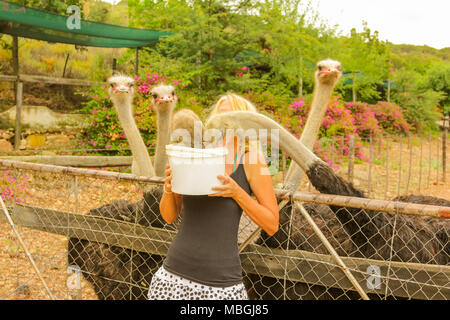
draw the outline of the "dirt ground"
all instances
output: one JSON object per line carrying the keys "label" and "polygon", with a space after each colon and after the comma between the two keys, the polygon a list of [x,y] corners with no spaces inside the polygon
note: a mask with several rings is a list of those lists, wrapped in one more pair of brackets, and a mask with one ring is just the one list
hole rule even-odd
{"label": "dirt ground", "polygon": [[[446,172],[447,182],[443,181],[442,163],[441,158],[442,153],[440,140],[433,140],[431,144],[425,142],[422,146],[422,159],[420,155],[420,143],[412,143],[412,152],[404,145],[401,151],[398,143],[391,141],[389,151],[389,171],[386,173],[386,149],[382,147],[379,154],[375,149],[371,169],[371,197],[382,199],[392,199],[398,194],[417,193],[450,199],[450,178],[448,164]],[[78,178],[77,183],[79,197],[76,201],[73,177],[58,174],[42,173],[21,170],[9,173],[19,181],[25,175],[30,176],[22,195],[26,204],[50,209],[73,212],[86,213],[91,209],[118,199],[138,201],[142,195],[140,186],[134,183],[86,178]],[[32,267],[28,258],[8,223],[4,219],[4,213],[2,209],[0,221],[0,299],[50,299],[47,291]],[[69,274],[67,268],[67,237],[39,231],[18,227],[19,232],[42,274],[53,295],[58,299],[81,298],[67,289],[67,281]],[[369,163],[355,163],[354,176],[354,184],[367,193],[369,184]],[[82,299],[96,299],[95,293],[86,281],[82,280]],[[337,172],[347,178],[347,164],[341,164]],[[279,172],[272,178],[275,186],[282,181],[283,173]],[[315,192],[304,179],[300,190]],[[450,163],[450,155],[447,151],[447,163]],[[429,151],[431,146],[431,158]]]}

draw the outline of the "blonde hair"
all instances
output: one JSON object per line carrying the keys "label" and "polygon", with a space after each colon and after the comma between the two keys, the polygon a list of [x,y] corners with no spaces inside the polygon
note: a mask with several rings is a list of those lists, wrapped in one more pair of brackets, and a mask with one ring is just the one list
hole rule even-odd
{"label": "blonde hair", "polygon": [[[220,96],[217,101],[212,107],[208,119],[218,113],[219,108],[223,102],[227,100],[230,102],[232,111],[246,111],[257,112],[257,109],[250,101],[243,97],[234,93],[227,93]],[[256,150],[260,151],[261,147],[258,139],[251,141],[245,141],[245,152],[248,152],[250,150]]]}
{"label": "blonde hair", "polygon": [[210,117],[216,114],[217,114],[219,108],[222,103],[227,100],[230,102],[233,111],[250,111],[257,112],[257,110],[255,106],[248,100],[244,98],[243,97],[233,93],[227,93],[221,96],[220,96],[216,103],[212,106],[210,114]]}

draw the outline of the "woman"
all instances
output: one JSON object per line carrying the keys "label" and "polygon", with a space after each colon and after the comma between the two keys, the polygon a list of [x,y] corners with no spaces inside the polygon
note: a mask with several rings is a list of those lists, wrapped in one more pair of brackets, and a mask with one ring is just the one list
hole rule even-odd
{"label": "woman", "polygon": [[[171,168],[167,165],[163,196],[160,203],[161,214],[165,221],[170,224],[183,212],[180,228],[171,245],[163,265],[153,276],[148,295],[148,299],[248,299],[247,293],[242,281],[242,269],[239,256],[237,238],[240,217],[243,211],[269,235],[273,235],[278,229],[279,216],[277,202],[270,176],[263,155],[259,152],[240,147],[239,137],[235,137],[224,145],[228,150],[225,168],[226,173],[217,177],[224,184],[211,188],[218,193],[202,196],[179,195],[172,192],[171,181]],[[234,94],[228,94],[221,97],[212,109],[211,116],[217,113],[240,110],[245,111],[256,111],[255,107],[247,100]],[[256,200],[251,197],[251,193],[255,194]]]}

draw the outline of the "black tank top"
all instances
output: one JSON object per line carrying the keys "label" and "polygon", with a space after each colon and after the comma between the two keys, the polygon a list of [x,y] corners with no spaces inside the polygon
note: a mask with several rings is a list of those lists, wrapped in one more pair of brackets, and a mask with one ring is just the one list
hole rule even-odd
{"label": "black tank top", "polygon": [[[171,245],[164,263],[164,268],[168,271],[187,279],[210,286],[221,287],[231,286],[242,282],[242,269],[238,249],[237,236],[242,210],[234,199],[226,197],[209,197],[205,195],[196,196],[188,195],[182,195],[183,204],[182,217],[180,228]],[[244,167],[241,160],[239,165],[235,172],[230,175],[247,193],[251,195],[251,189],[245,174]]]}

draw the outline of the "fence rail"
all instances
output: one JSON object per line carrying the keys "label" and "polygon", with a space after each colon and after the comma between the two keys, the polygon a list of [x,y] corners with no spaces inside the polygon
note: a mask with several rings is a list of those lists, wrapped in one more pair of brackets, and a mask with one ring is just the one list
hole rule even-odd
{"label": "fence rail", "polygon": [[[278,198],[290,201],[291,205],[280,212],[280,230],[272,238],[261,233],[240,252],[244,274],[244,283],[252,299],[361,299],[360,295],[348,275],[342,270],[342,264],[370,299],[450,299],[449,216],[450,206],[418,204],[300,192],[294,194],[276,189]],[[161,264],[176,231],[179,221],[173,225],[166,225],[160,218],[158,206],[161,178],[138,177],[128,174],[0,160],[3,177],[2,195],[14,224],[54,296],[58,299],[145,299],[152,275]],[[45,299],[49,297],[28,261],[2,211],[0,217],[0,299]],[[296,209],[293,203],[301,204],[341,260],[341,266],[329,252],[319,236]],[[239,244],[245,243],[258,228],[247,216],[243,214],[238,236]]]}

